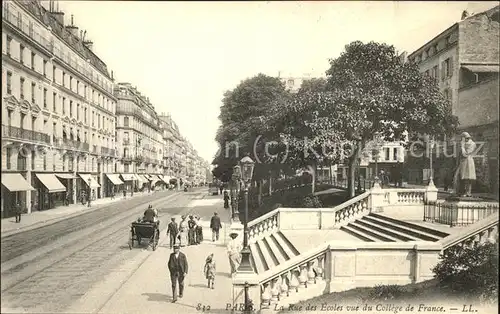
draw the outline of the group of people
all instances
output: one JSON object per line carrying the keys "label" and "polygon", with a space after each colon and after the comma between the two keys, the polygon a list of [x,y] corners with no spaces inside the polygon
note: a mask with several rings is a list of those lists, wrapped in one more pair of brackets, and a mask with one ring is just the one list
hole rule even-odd
{"label": "group of people", "polygon": [[170,248],[173,248],[174,244],[178,243],[181,247],[189,245],[197,245],[203,242],[203,229],[200,222],[200,217],[196,216],[190,215],[188,220],[186,215],[183,215],[179,224],[177,224],[173,216],[167,228],[167,235],[170,239]]}

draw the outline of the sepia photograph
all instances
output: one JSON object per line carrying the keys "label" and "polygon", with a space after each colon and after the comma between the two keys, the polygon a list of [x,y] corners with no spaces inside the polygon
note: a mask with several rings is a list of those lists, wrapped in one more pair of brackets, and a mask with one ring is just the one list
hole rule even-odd
{"label": "sepia photograph", "polygon": [[109,314],[284,313],[453,313],[498,314],[499,210],[500,5],[498,1],[164,1],[2,0],[1,221],[1,313]]}

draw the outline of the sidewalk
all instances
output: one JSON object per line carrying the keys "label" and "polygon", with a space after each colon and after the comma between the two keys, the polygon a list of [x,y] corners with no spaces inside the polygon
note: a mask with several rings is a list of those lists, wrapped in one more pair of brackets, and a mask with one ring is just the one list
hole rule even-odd
{"label": "sidewalk", "polygon": [[[150,313],[190,313],[203,312],[203,305],[205,312],[218,313],[225,312],[227,303],[231,303],[232,291],[232,279],[230,275],[230,267],[226,250],[225,239],[226,231],[221,229],[219,241],[211,242],[211,231],[209,227],[210,218],[215,210],[219,213],[224,229],[229,229],[229,213],[222,208],[222,201],[219,196],[217,200],[210,198],[193,201],[182,213],[187,214],[197,214],[201,216],[204,236],[203,244],[180,248],[188,259],[189,271],[184,283],[184,297],[172,304],[172,295],[171,282],[167,264],[170,255],[169,240],[164,234],[168,222],[162,223],[161,238],[158,248],[154,252],[150,250],[139,252],[142,257],[120,266],[72,306],[71,312],[122,313],[143,313],[146,309]],[[203,271],[206,257],[213,252],[217,268],[214,290],[208,288]],[[124,271],[131,274],[124,278]],[[180,215],[175,215],[176,221],[179,221]],[[108,292],[112,294],[110,298],[105,297]]]}
{"label": "sidewalk", "polygon": [[[98,199],[91,202],[91,206],[90,208],[80,203],[75,204],[71,204],[68,206],[60,206],[52,209],[41,211],[36,211],[29,214],[23,214],[20,224],[15,222],[15,217],[5,218],[1,219],[1,235],[2,237],[37,228],[49,224],[82,214],[86,212],[93,211],[113,203],[122,201],[124,198],[121,196],[113,199],[107,198]],[[132,196],[128,195],[125,200],[128,200],[150,194],[146,192],[133,193],[135,194]]]}

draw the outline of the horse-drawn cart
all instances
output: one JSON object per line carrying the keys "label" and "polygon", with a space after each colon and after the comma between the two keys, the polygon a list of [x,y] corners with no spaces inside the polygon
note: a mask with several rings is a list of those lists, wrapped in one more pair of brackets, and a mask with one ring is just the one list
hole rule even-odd
{"label": "horse-drawn cart", "polygon": [[149,245],[152,247],[153,251],[155,250],[158,244],[159,238],[159,221],[153,223],[151,222],[132,222],[131,226],[129,242],[129,247],[131,250],[134,245],[134,240],[140,245],[142,240],[147,240]]}

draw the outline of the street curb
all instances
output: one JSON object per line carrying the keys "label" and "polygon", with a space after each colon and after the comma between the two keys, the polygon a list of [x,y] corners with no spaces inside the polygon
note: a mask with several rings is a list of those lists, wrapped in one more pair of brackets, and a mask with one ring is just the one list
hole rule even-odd
{"label": "street curb", "polygon": [[[58,217],[37,222],[33,224],[18,228],[10,231],[2,232],[0,235],[1,238],[5,238],[19,233],[36,229],[51,225],[63,220],[75,217],[82,215],[86,213],[92,212],[112,204],[116,204],[122,201],[130,200],[130,198],[126,199],[122,199],[114,202],[110,202],[106,204],[102,204],[95,207],[91,207],[90,209],[86,210],[82,210],[78,212]],[[138,198],[147,196],[152,194],[146,194],[138,197]]]}

